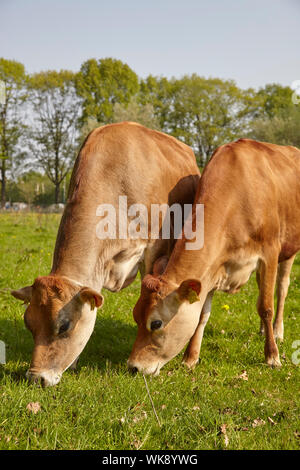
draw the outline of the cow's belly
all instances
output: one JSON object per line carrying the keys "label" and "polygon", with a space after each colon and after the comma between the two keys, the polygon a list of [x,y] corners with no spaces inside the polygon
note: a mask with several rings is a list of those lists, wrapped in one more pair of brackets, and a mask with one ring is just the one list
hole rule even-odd
{"label": "cow's belly", "polygon": [[244,260],[236,260],[226,263],[224,271],[222,276],[219,280],[217,284],[217,289],[228,292],[233,293],[237,292],[243,285],[247,283],[252,273],[257,270],[259,260],[259,256],[252,256]]}

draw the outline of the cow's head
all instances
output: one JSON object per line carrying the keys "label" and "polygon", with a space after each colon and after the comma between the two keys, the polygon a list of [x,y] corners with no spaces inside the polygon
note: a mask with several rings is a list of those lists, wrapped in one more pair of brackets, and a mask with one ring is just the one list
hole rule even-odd
{"label": "cow's head", "polygon": [[128,363],[129,369],[133,372],[141,371],[146,374],[158,374],[162,366],[168,362],[180,352],[194,333],[199,321],[201,310],[201,300],[199,296],[201,288],[200,282],[195,280],[186,280],[179,285],[170,282],[161,274],[164,267],[159,259],[160,267],[154,266],[154,275],[148,275],[143,279],[140,298],[134,308],[133,314],[138,327],[138,333]]}
{"label": "cow's head", "polygon": [[30,368],[27,374],[28,378],[34,381],[41,380],[42,386],[54,385],[59,382],[63,372],[75,361],[84,348],[93,330],[96,317],[97,307],[101,306],[103,300],[101,295],[89,287],[83,287],[69,279],[57,276],[38,277],[32,286],[25,287],[11,292],[13,296],[29,304],[25,312],[24,319],[25,325],[32,333],[34,341],[34,348]]}

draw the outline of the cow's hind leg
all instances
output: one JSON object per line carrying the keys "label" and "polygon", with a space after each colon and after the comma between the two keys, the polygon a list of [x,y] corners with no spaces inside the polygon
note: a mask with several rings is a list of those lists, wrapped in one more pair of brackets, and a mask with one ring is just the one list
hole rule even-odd
{"label": "cow's hind leg", "polygon": [[290,282],[290,274],[291,270],[295,257],[295,255],[289,259],[280,263],[278,267],[277,284],[277,304],[276,315],[273,327],[274,331],[274,338],[283,341],[284,331],[284,325],[283,320],[284,308],[285,300],[287,295]]}
{"label": "cow's hind leg", "polygon": [[208,294],[208,295],[202,309],[199,322],[194,334],[190,340],[184,355],[183,359],[183,363],[189,368],[193,368],[197,364],[199,357],[203,335],[205,327],[210,315],[213,292]]}
{"label": "cow's hind leg", "polygon": [[[265,334],[263,321],[264,320],[260,319],[260,329],[259,333],[262,335],[264,335]],[[258,269],[256,272],[256,280],[259,291],[260,289],[260,274]]]}
{"label": "cow's hind leg", "polygon": [[259,286],[259,295],[257,304],[258,312],[263,323],[265,334],[265,359],[267,364],[271,366],[280,366],[279,352],[275,341],[272,322],[274,311],[274,291],[276,283],[278,260],[278,254],[274,251],[269,253],[267,258],[261,262],[259,269],[259,275],[260,279]]}

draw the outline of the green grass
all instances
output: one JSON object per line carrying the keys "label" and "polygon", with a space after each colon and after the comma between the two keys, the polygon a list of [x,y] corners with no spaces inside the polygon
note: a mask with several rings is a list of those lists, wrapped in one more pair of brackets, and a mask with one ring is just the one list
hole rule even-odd
{"label": "green grass", "polygon": [[[213,312],[204,335],[200,363],[194,371],[188,371],[181,364],[182,354],[169,363],[156,378],[148,378],[148,383],[162,426],[158,426],[149,401],[142,375],[133,377],[127,373],[126,364],[136,333],[136,327],[132,318],[132,309],[139,295],[139,280],[117,295],[104,291],[105,301],[103,308],[99,310],[95,330],[81,357],[77,373],[66,371],[57,387],[44,389],[26,383],[25,373],[29,365],[33,341],[30,334],[25,328],[22,316],[24,307],[9,295],[8,288],[16,288],[31,283],[36,276],[48,274],[60,215],[44,215],[0,214],[0,339],[7,344],[7,364],[0,367],[0,449],[268,449],[299,449],[300,439],[299,400],[299,378],[300,366],[292,363],[293,342],[300,339],[299,311],[300,307],[300,257],[293,268],[291,285],[285,311],[285,340],[280,349],[283,367],[279,370],[269,369],[263,362],[263,339],[258,335],[259,319],[255,309],[257,290],[254,278],[237,295],[216,294],[213,303]],[[31,402],[39,402],[42,409],[36,414],[30,413],[25,407]],[[249,380],[239,379],[244,370]],[[219,429],[226,424],[226,437]],[[229,311],[222,307],[229,304]]]}

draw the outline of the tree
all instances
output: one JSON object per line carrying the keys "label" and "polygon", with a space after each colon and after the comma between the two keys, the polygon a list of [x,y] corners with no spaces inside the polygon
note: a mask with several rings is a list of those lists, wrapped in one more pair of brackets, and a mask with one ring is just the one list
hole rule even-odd
{"label": "tree", "polygon": [[287,115],[289,114],[294,106],[292,99],[293,90],[290,87],[277,84],[267,84],[264,88],[260,88],[257,95],[261,100],[260,113],[260,118],[271,118]]}
{"label": "tree", "polygon": [[155,118],[158,122],[160,129],[168,132],[170,118],[169,118],[172,107],[173,91],[173,83],[165,77],[155,77],[150,74],[147,78],[140,81],[140,90],[138,96],[138,101],[144,106],[148,104],[152,106]]}
{"label": "tree", "polygon": [[8,171],[12,171],[14,161],[17,157],[21,158],[23,154],[18,146],[25,130],[25,126],[22,122],[21,113],[22,106],[26,98],[26,88],[25,90],[26,76],[24,66],[18,62],[0,58],[0,80],[5,84],[5,97],[4,102],[0,107],[0,162],[1,184],[1,207],[5,206],[6,198],[7,176]]}
{"label": "tree", "polygon": [[113,122],[131,121],[139,123],[147,127],[154,129],[159,129],[159,121],[155,115],[153,106],[149,102],[143,105],[138,102],[138,97],[133,97],[127,105],[123,105],[119,103],[115,103],[113,111]]}
{"label": "tree", "polygon": [[61,184],[65,178],[71,167],[76,156],[77,146],[78,122],[80,110],[80,104],[75,89],[75,75],[69,71],[49,71],[36,74],[30,77],[30,84],[31,100],[33,111],[33,119],[31,126],[29,146],[35,157],[38,166],[42,168],[50,180],[55,186],[55,203],[59,202]]}
{"label": "tree", "polygon": [[83,111],[81,119],[81,125],[85,124],[89,118],[104,124],[109,123],[113,121],[114,105],[117,103],[124,105],[128,104],[130,100],[139,90],[139,84],[137,75],[128,65],[118,60],[110,58],[97,60],[91,59],[83,63],[76,79],[76,89],[78,94],[81,98]]}
{"label": "tree", "polygon": [[292,145],[297,147],[300,149],[300,106],[294,105],[288,112],[285,109],[284,116],[280,115],[280,114],[268,119],[257,119],[252,125],[250,136],[251,137],[257,140],[274,143],[281,145]]}
{"label": "tree", "polygon": [[[31,205],[39,195],[44,194],[51,189],[53,194],[53,186],[50,182],[46,176],[32,170],[21,175],[17,180],[16,184],[21,196],[21,200],[26,202],[27,204]],[[48,187],[51,186],[51,188]]]}
{"label": "tree", "polygon": [[261,101],[260,111],[258,114],[258,118],[253,121],[249,135],[255,139],[267,142],[276,143],[280,145],[292,145],[300,148],[300,107],[294,104],[292,100],[293,91],[290,87],[277,84],[267,84],[264,88],[260,88],[257,94]]}
{"label": "tree", "polygon": [[233,80],[206,79],[194,74],[178,80],[173,79],[172,104],[168,119],[171,133],[176,137],[182,140],[193,148],[199,160],[200,166],[204,165],[215,149],[220,145],[242,136],[248,129],[249,123],[255,113],[258,103],[253,90],[244,91],[238,88]]}
{"label": "tree", "polygon": [[81,125],[79,130],[80,132],[79,137],[79,141],[81,145],[82,145],[84,141],[90,132],[96,128],[104,124],[98,122],[95,118],[87,118],[87,120]]}

